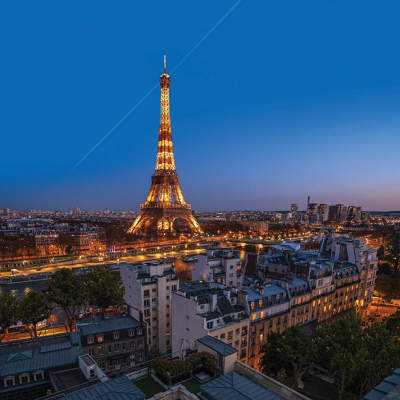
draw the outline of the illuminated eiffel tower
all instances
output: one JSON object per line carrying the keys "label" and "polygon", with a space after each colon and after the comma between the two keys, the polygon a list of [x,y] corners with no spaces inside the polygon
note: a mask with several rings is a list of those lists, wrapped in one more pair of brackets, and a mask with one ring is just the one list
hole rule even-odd
{"label": "illuminated eiffel tower", "polygon": [[144,204],[141,204],[141,211],[127,232],[137,234],[141,229],[149,226],[155,224],[157,228],[157,233],[162,236],[173,232],[173,223],[178,218],[186,222],[192,232],[198,234],[202,233],[200,226],[192,214],[190,204],[186,204],[179,182],[179,177],[176,172],[171,129],[169,95],[170,81],[170,77],[166,72],[166,58],[164,55],[164,73],[160,76],[161,96],[161,112],[157,155],[155,171],[153,175],[150,189],[148,195]]}

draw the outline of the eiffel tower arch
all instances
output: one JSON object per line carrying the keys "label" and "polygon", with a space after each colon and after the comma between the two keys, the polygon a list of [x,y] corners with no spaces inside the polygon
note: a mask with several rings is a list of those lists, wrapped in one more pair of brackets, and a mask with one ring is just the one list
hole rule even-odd
{"label": "eiffel tower arch", "polygon": [[164,73],[160,76],[161,96],[161,110],[158,145],[155,172],[152,176],[150,189],[147,197],[145,203],[140,205],[141,211],[129,229],[128,233],[138,234],[148,226],[152,225],[156,227],[158,235],[164,236],[174,231],[173,227],[174,221],[178,218],[186,222],[192,233],[202,234],[202,229],[194,217],[191,212],[191,205],[186,203],[179,182],[179,176],[177,175],[173,148],[171,124],[169,95],[170,81],[170,77],[166,72],[166,60],[164,55]]}

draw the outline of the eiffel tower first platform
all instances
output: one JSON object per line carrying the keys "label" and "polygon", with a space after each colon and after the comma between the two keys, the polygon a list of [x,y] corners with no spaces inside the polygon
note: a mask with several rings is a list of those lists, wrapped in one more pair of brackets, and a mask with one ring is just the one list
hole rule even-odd
{"label": "eiffel tower first platform", "polygon": [[147,197],[145,203],[140,205],[141,211],[127,232],[137,234],[143,229],[152,225],[157,227],[157,234],[163,236],[173,232],[173,227],[174,221],[178,218],[186,222],[192,232],[200,234],[202,233],[200,226],[192,214],[190,204],[186,203],[180,186],[175,164],[172,138],[170,112],[169,94],[170,82],[170,77],[166,72],[166,59],[164,55],[164,73],[160,76],[161,96],[161,110],[158,145],[156,164],[155,171],[152,177],[151,186]]}

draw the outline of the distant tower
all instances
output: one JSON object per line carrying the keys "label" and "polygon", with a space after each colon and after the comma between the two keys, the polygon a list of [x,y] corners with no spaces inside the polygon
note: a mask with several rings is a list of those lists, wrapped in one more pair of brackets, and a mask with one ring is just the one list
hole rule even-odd
{"label": "distant tower", "polygon": [[307,210],[308,212],[310,201],[310,196],[308,196],[307,205]]}
{"label": "distant tower", "polygon": [[179,182],[179,177],[176,172],[173,147],[171,126],[169,97],[170,77],[166,72],[166,58],[164,55],[164,73],[160,76],[161,96],[161,112],[157,155],[155,171],[153,175],[150,189],[148,195],[144,204],[141,204],[141,209],[140,213],[127,232],[136,234],[143,228],[151,223],[155,223],[157,227],[157,233],[162,236],[169,232],[173,232],[173,224],[175,219],[179,218],[186,222],[193,233],[202,233],[200,226],[192,214],[190,204],[186,204]]}

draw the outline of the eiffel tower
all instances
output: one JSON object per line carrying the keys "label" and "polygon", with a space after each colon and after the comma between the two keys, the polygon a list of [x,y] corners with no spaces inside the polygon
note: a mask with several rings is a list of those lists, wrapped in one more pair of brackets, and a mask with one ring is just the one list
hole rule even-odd
{"label": "eiffel tower", "polygon": [[178,218],[186,222],[192,232],[200,234],[202,233],[200,226],[194,217],[191,212],[191,205],[186,203],[180,186],[175,164],[172,138],[169,99],[170,77],[166,71],[166,56],[164,56],[164,73],[160,76],[161,96],[161,110],[158,145],[156,164],[155,171],[152,177],[151,186],[147,197],[145,203],[140,205],[141,211],[127,232],[137,234],[139,231],[153,224],[157,226],[157,235],[164,236],[173,232],[173,227],[174,221]]}

